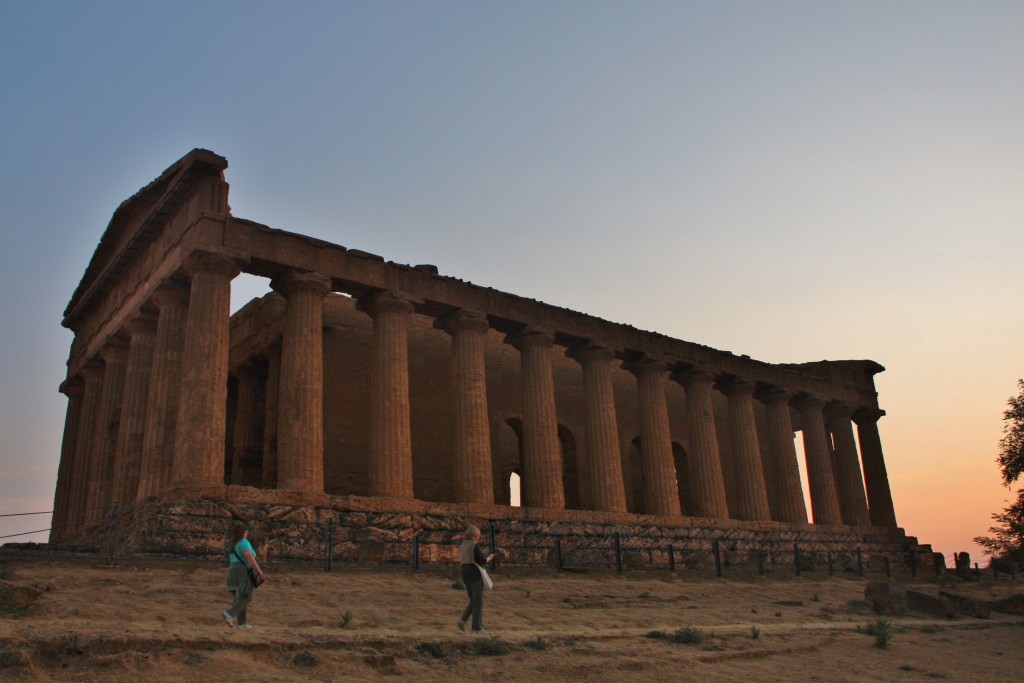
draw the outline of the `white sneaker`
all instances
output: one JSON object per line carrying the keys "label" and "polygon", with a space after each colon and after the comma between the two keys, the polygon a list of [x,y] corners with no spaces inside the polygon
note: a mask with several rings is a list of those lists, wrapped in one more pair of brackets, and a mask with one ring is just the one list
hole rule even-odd
{"label": "white sneaker", "polygon": [[226,610],[222,612],[222,616],[226,622],[229,627],[234,627],[232,615]]}
{"label": "white sneaker", "polygon": [[247,624],[240,624],[236,627],[239,629],[250,629],[254,627],[250,624],[246,623]]}

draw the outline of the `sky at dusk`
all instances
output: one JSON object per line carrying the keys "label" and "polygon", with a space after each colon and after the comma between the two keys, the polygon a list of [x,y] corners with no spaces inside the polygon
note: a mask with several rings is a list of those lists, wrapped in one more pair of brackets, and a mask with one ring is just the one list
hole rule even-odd
{"label": "sky at dusk", "polygon": [[[392,2],[73,2],[0,0],[0,377],[0,514],[51,510],[66,404],[59,390],[72,337],[61,316],[116,206],[190,150],[201,146],[227,157],[232,214],[411,264],[434,263],[443,274],[771,363],[872,358],[887,368],[875,378],[885,416],[879,423],[898,520],[907,531],[946,555],[969,550],[1013,493],[1001,485],[995,460],[1005,405],[1024,373],[1021,258],[1024,240],[1024,3],[1013,1],[718,2],[650,1]],[[50,516],[0,517],[0,536],[49,527]],[[265,281],[243,276],[234,283],[236,305],[267,290]],[[45,533],[8,540],[46,540]]]}

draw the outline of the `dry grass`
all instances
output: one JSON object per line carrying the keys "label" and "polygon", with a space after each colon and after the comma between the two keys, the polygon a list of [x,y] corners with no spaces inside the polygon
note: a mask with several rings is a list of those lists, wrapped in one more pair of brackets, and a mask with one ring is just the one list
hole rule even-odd
{"label": "dry grass", "polygon": [[[13,582],[50,587],[23,616],[0,615],[0,679],[24,681],[175,681],[236,680],[243,671],[247,681],[343,681],[487,679],[507,681],[659,681],[691,678],[713,681],[1014,680],[1024,668],[1024,618],[995,614],[987,621],[964,617],[948,622],[920,616],[888,617],[894,637],[888,649],[879,649],[863,634],[863,625],[877,618],[863,600],[865,581],[847,578],[785,577],[737,579],[688,579],[664,572],[590,573],[503,570],[495,573],[496,587],[485,594],[484,637],[463,633],[454,626],[465,601],[465,592],[453,589],[454,571],[342,570],[327,574],[318,570],[267,566],[268,583],[259,589],[248,619],[255,627],[245,632],[226,628],[219,613],[229,605],[223,568],[212,563],[151,561],[111,566],[79,562],[12,560],[5,565]],[[955,589],[987,599],[1019,590],[1017,586],[964,584]],[[702,634],[699,642],[680,646],[671,636],[689,629]],[[938,584],[921,581],[914,588],[938,591]],[[670,635],[664,639],[644,637],[655,630]]]}

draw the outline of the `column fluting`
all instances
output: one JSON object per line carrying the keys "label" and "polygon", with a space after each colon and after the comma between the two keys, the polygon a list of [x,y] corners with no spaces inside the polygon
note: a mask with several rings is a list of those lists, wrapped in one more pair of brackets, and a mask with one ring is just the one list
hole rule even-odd
{"label": "column fluting", "polygon": [[183,353],[181,390],[175,436],[173,479],[176,485],[202,487],[223,485],[229,345],[231,281],[241,270],[235,261],[222,255],[197,251],[187,258],[184,266],[191,278],[190,292]]}
{"label": "column fluting", "polygon": [[732,439],[733,454],[736,464],[737,490],[737,508],[734,516],[739,519],[754,521],[766,521],[771,519],[771,515],[768,498],[761,453],[756,427],[753,403],[754,383],[739,378],[718,384],[720,391],[728,397],[729,426]]}
{"label": "column fluting", "polygon": [[278,480],[278,414],[281,360],[281,346],[275,343],[269,346],[266,351],[267,365],[267,377],[265,387],[265,415],[263,439],[263,454],[262,487],[268,489],[276,488]]}
{"label": "column fluting", "polygon": [[324,488],[323,445],[323,299],[331,288],[331,279],[323,274],[291,271],[275,278],[271,284],[274,290],[286,297],[287,303],[282,341],[278,413],[278,488],[322,493]]}
{"label": "column fluting", "polygon": [[494,497],[484,347],[485,337],[490,325],[483,311],[456,310],[440,319],[435,324],[452,336],[452,360],[454,475],[457,502],[483,503],[492,504]]}
{"label": "column fluting", "polygon": [[876,421],[885,413],[878,409],[861,409],[854,413],[853,418],[857,424],[858,434],[861,450],[870,518],[872,525],[880,527],[897,528],[897,523],[883,453]]}
{"label": "column fluting", "polygon": [[115,452],[118,436],[120,411],[124,388],[128,345],[123,338],[111,338],[98,354],[104,362],[104,376],[92,441],[93,460],[90,466],[90,489],[89,502],[91,509],[90,522],[97,522],[104,519],[110,503],[115,500],[113,485]]}
{"label": "column fluting", "polygon": [[411,302],[388,291],[379,291],[360,300],[358,306],[373,318],[373,344],[371,358],[370,445],[368,469],[369,495],[402,498],[414,498],[413,464],[411,442],[408,357],[408,320],[414,308]]}
{"label": "column fluting", "polygon": [[129,336],[129,345],[126,366],[124,391],[120,414],[120,424],[115,456],[113,499],[122,507],[134,504],[138,496],[142,454],[150,380],[152,371],[157,321],[155,312],[142,311],[125,324],[125,330]]}
{"label": "column fluting", "polygon": [[65,380],[60,386],[60,390],[68,399],[65,422],[51,522],[50,541],[57,541],[69,534],[69,522],[72,518],[70,508],[70,504],[75,490],[76,478],[81,479],[80,472],[82,464],[81,459],[75,451],[84,390],[84,385],[81,379],[73,377]]}
{"label": "column fluting", "polygon": [[233,433],[230,483],[234,485],[259,486],[256,469],[262,457],[262,441],[259,437],[264,415],[259,409],[257,379],[256,370],[251,363],[245,362],[238,366],[233,373],[237,380],[237,403]]}
{"label": "column fluting", "polygon": [[75,447],[76,456],[81,464],[80,468],[76,468],[71,506],[72,516],[68,525],[70,532],[79,530],[92,520],[93,506],[98,504],[95,498],[98,493],[94,477],[98,477],[99,467],[96,461],[97,455],[94,449],[94,441],[105,372],[105,366],[98,358],[87,362],[80,371],[84,386],[79,424]]}
{"label": "column fluting", "polygon": [[138,498],[157,495],[172,483],[173,458],[180,392],[184,338],[189,290],[182,283],[167,281],[155,290],[150,300],[158,309],[155,343],[153,353],[153,366],[147,403]]}
{"label": "column fluting", "polygon": [[819,525],[842,525],[842,517],[835,485],[835,480],[824,423],[823,410],[825,402],[814,397],[805,397],[794,403],[800,414],[812,510],[813,523]]}
{"label": "column fluting", "polygon": [[769,499],[774,520],[791,523],[807,523],[808,519],[797,458],[790,408],[790,404],[793,394],[780,388],[771,388],[762,397],[766,404],[769,461],[770,465],[766,470],[770,472]]}
{"label": "column fluting", "polygon": [[837,491],[844,525],[867,526],[871,524],[867,505],[863,478],[851,421],[853,409],[844,405],[833,404],[826,407],[825,417],[827,429],[831,432],[835,449],[834,460]]}
{"label": "column fluting", "polygon": [[[615,359],[615,351],[592,344],[587,344],[580,348],[570,350],[568,354],[582,365],[586,428],[585,435],[587,466],[586,478],[588,493],[588,503],[594,510],[612,512],[627,512],[619,434],[612,381],[612,364]],[[650,489],[645,485],[645,494],[648,499],[647,511],[651,514],[674,514],[663,510],[669,508],[662,499],[661,481],[652,482]],[[655,477],[664,478],[666,472],[656,472]]]}
{"label": "column fluting", "polygon": [[[622,366],[636,377],[639,401],[641,466],[644,478],[644,508],[647,513],[669,516],[678,516],[683,514],[679,497],[678,474],[675,469],[668,412],[664,386],[667,364],[650,358],[641,358]],[[648,472],[653,472],[656,480],[648,482]]]}
{"label": "column fluting", "polygon": [[551,356],[551,349],[554,344],[554,334],[528,328],[508,337],[508,341],[520,351],[521,361],[523,413],[523,455],[522,506],[563,510],[565,503],[563,483],[561,450],[559,441]]}
{"label": "column fluting", "polygon": [[684,386],[686,392],[687,412],[687,426],[690,438],[691,452],[689,459],[689,478],[692,488],[695,516],[723,519],[729,518],[729,511],[721,465],[715,421],[712,391],[714,375],[709,372],[693,369],[673,373],[673,378]]}

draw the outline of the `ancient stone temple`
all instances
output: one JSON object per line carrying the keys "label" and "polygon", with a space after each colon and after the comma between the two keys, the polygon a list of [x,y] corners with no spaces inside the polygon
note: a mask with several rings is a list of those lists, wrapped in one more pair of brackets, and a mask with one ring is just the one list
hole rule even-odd
{"label": "ancient stone temple", "polygon": [[[69,398],[51,540],[58,545],[103,537],[116,514],[121,542],[139,551],[215,552],[226,521],[241,516],[262,527],[275,553],[302,557],[320,542],[325,521],[337,525],[342,556],[390,558],[413,533],[436,545],[441,559],[451,533],[468,522],[501,523],[507,546],[567,524],[605,531],[627,529],[675,541],[729,535],[740,545],[785,542],[904,544],[894,513],[876,421],[881,417],[872,376],[884,369],[873,361],[828,361],[787,365],[769,364],[464,282],[428,266],[411,266],[232,216],[228,203],[227,160],[209,151],[193,150],[117,208],[65,313],[63,324],[75,334],[61,391]],[[231,280],[243,272],[269,279],[268,293],[230,315]],[[521,481],[521,507],[511,506],[516,480]]]}

